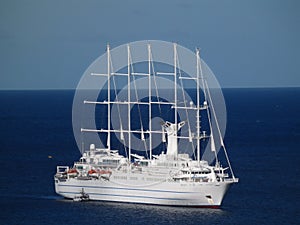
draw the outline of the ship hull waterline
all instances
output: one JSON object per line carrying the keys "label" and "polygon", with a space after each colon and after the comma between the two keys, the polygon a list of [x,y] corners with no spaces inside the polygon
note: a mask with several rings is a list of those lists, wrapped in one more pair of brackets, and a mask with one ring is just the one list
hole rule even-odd
{"label": "ship hull waterline", "polygon": [[208,182],[204,183],[182,182],[164,182],[156,184],[154,183],[145,183],[141,186],[134,185],[134,182],[130,183],[122,184],[114,182],[102,180],[84,180],[70,179],[66,181],[60,181],[56,178],[55,183],[55,190],[57,194],[69,199],[73,199],[79,196],[82,191],[89,195],[89,200],[113,202],[135,203],[157,205],[173,206],[194,207],[214,208],[218,208],[221,206],[223,199],[229,188],[233,182]]}

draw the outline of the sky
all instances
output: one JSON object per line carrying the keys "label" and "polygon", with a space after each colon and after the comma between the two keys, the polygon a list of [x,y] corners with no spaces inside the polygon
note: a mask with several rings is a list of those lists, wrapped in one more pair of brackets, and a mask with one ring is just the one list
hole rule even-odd
{"label": "sky", "polygon": [[113,48],[126,43],[141,40],[160,40],[174,42],[193,50],[197,47],[201,48],[201,56],[214,73],[222,87],[300,87],[300,1],[296,0],[167,0],[153,0],[149,1],[137,0],[122,1],[110,0],[84,0],[0,0],[0,89],[74,89],[88,66],[99,56],[105,53],[107,42]]}

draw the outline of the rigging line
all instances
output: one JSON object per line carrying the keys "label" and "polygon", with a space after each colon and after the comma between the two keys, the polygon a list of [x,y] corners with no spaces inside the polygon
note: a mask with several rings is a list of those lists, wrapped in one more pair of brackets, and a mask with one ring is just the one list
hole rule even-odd
{"label": "rigging line", "polygon": [[[120,130],[123,130],[122,119],[121,115],[120,108],[119,104],[117,103],[117,108],[119,120],[120,126]],[[113,78],[114,90],[116,102],[118,102],[119,102],[117,90],[115,79],[116,76],[113,76]],[[126,146],[125,148],[126,144],[125,137],[124,140],[120,139],[122,140],[124,144],[123,145],[126,156],[127,158],[128,154],[127,156]],[[114,70],[111,57],[110,58],[110,65],[113,72]]]}
{"label": "rigging line", "polygon": [[[218,161],[217,152],[216,152],[214,139],[213,135],[214,135],[213,133],[212,124],[210,111],[209,109],[205,110],[207,111],[207,117],[208,117],[210,132],[211,130],[210,135],[211,135],[210,140],[212,144],[211,145],[211,150],[214,152],[216,160],[216,164]],[[212,146],[214,145],[214,150]],[[211,103],[211,98],[210,101]]]}
{"label": "rigging line", "polygon": [[[138,103],[139,99],[137,89],[136,80],[135,78],[133,64],[132,65],[131,51],[129,54],[129,58],[131,70],[131,73],[133,77],[133,82],[135,94],[136,100]],[[143,132],[144,130],[143,126],[142,117],[141,113],[140,104],[137,104],[139,115],[139,119],[141,127],[141,131]],[[147,158],[148,157],[147,146],[146,141],[144,140],[141,141],[144,143],[144,147],[146,154]],[[129,91],[131,91],[130,89]]]}
{"label": "rigging line", "polygon": [[[190,136],[191,135],[192,135],[191,131],[191,127],[190,123],[189,118],[187,107],[187,103],[185,94],[183,84],[183,79],[179,79],[180,81],[183,98],[184,105],[185,109],[185,112],[187,120],[188,127],[189,133],[189,138]],[[179,73],[179,77],[181,77],[182,74],[181,73],[180,65],[178,55],[177,56],[177,64]],[[191,144],[194,157],[196,157],[195,148],[193,141],[191,141]]]}
{"label": "rigging line", "polygon": [[[204,98],[204,102],[205,102],[207,98],[206,95],[206,90],[204,84],[204,80],[202,68],[202,64],[200,54],[200,49],[197,48],[196,52],[197,54],[197,89],[199,92],[197,91],[197,98],[200,98],[201,95],[200,90],[200,83],[199,79],[201,79],[202,83],[203,92]],[[211,129],[211,133],[213,133],[212,129],[211,128],[211,124],[210,119],[209,110],[208,108],[206,113],[209,120],[210,128]],[[199,145],[198,149],[199,159],[200,157],[200,141],[199,139],[197,145]],[[200,134],[200,129],[199,127],[198,133],[199,136]],[[216,160],[218,160],[216,153],[215,154]],[[198,116],[200,116],[201,115],[199,111]],[[199,126],[201,121],[199,119]],[[199,106],[199,103],[196,104]],[[200,78],[199,76],[200,74]]]}
{"label": "rigging line", "polygon": [[[196,70],[197,76],[197,83],[196,81],[197,89],[197,107],[200,107],[200,100],[201,96],[200,89],[200,80],[202,77],[203,76],[202,71],[200,53],[200,51],[197,47],[196,52],[196,56],[197,72]],[[201,122],[200,118],[201,116],[200,109],[198,109],[197,112],[197,136],[200,137]],[[201,153],[201,146],[200,139],[197,139],[197,158],[199,163],[200,163]],[[206,100],[205,89],[204,91],[203,89],[204,95],[204,103]],[[204,86],[203,84],[203,88],[204,90]]]}
{"label": "rigging line", "polygon": [[202,80],[203,92],[204,96],[204,100],[208,99],[207,98],[207,95],[205,89],[206,91],[205,87],[203,74],[202,67],[202,61],[200,57],[200,50],[199,52],[199,58],[196,60],[199,60],[200,78]]}
{"label": "rigging line", "polygon": [[[200,52],[198,49],[198,53],[197,62],[199,66],[200,74],[200,78],[202,81],[203,90],[204,98],[205,102],[207,98],[207,95],[206,90],[209,94],[209,91],[207,82],[205,87],[203,73],[202,68],[202,64],[200,56]],[[211,149],[214,148],[214,151],[213,151],[215,155],[216,160],[216,164],[218,162],[218,158],[217,153],[215,147],[215,141],[213,135],[214,135],[213,132],[212,125],[211,116],[209,108],[206,111],[209,123],[209,125],[211,133],[211,137],[210,141],[213,142],[214,147],[213,147],[211,143]],[[210,102],[212,105],[212,102],[210,98]],[[198,88],[200,88],[199,86]],[[206,80],[205,81],[206,83]]]}
{"label": "rigging line", "polygon": [[[156,80],[155,69],[153,59],[152,51],[150,52],[151,68],[153,76],[153,82],[155,87],[156,101],[159,102],[161,101],[159,97],[158,89]],[[161,107],[161,104],[160,103],[156,104],[158,105],[160,118],[163,120],[163,115]],[[164,150],[166,148],[167,142],[163,142],[162,150]],[[151,99],[148,100],[151,101]]]}
{"label": "rigging line", "polygon": [[[160,102],[158,90],[156,79],[155,70],[153,60],[152,52],[150,52],[151,63],[151,67],[153,68],[151,68],[153,75],[153,80],[155,88],[155,92],[157,101],[158,102]],[[162,116],[162,112],[161,105],[162,104],[158,103],[159,110],[160,116]],[[151,99],[150,100],[151,102]]]}
{"label": "rigging line", "polygon": [[[233,178],[235,178],[231,165],[230,161],[229,160],[226,148],[223,141],[219,125],[217,119],[213,104],[211,98],[211,96],[209,91],[208,89],[208,94],[209,100],[211,104],[212,111],[215,119],[218,132],[221,144],[222,148],[223,147],[225,155],[227,161]],[[206,87],[208,87],[206,79],[205,81]]]}

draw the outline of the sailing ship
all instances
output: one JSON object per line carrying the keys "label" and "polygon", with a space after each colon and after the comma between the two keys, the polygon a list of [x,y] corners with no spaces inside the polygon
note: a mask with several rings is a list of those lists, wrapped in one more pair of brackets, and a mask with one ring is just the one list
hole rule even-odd
{"label": "sailing ship", "polygon": [[[104,99],[97,101],[84,100],[82,104],[93,104],[105,107],[107,115],[101,118],[105,123],[105,127],[94,129],[82,127],[81,133],[100,133],[106,140],[106,146],[99,147],[92,143],[88,143],[89,149],[84,151],[79,161],[74,162],[73,166],[57,166],[57,171],[54,177],[56,193],[66,198],[75,199],[84,195],[90,200],[176,206],[208,207],[215,208],[220,206],[226,193],[231,185],[238,182],[233,172],[222,137],[208,85],[202,72],[202,64],[198,48],[195,55],[196,73],[193,77],[184,76],[179,68],[176,43],[173,48],[174,62],[172,72],[153,72],[153,62],[150,43],[148,49],[148,71],[144,73],[134,73],[131,61],[130,45],[127,46],[128,60],[127,73],[113,72],[109,44],[107,48],[107,73],[103,74],[94,73],[90,75],[106,76],[107,80],[107,92]],[[155,88],[155,79],[159,76],[170,76],[174,85],[168,92],[172,92],[173,100],[169,101],[159,97],[158,92]],[[118,92],[110,82],[118,77],[123,77],[127,79],[126,99],[121,101],[117,96],[112,94]],[[146,89],[148,97],[140,101],[133,85],[136,76],[144,76],[147,82]],[[159,125],[160,129],[152,125],[151,121],[154,114],[154,108],[164,106],[172,116],[168,119],[162,118]],[[180,101],[179,95],[187,93],[178,89],[185,89],[181,81],[188,80],[193,81],[195,94],[194,99],[188,102],[184,96]],[[121,113],[117,116],[118,128],[112,127],[111,112],[113,106],[126,108],[127,113]],[[221,145],[220,149],[225,153],[226,167],[221,165],[215,143],[218,134]],[[134,151],[131,140],[138,137],[145,147],[145,152]],[[205,144],[214,156],[213,163],[201,158],[201,152],[204,148]],[[123,145],[123,154],[119,153],[121,149],[113,149],[114,139],[117,135]],[[152,143],[159,138],[160,146],[165,146],[165,150],[157,154],[153,153],[158,149]],[[181,110],[188,115],[193,115],[193,119],[188,116],[183,119],[177,115]],[[208,119],[206,130],[201,126],[202,118]],[[190,143],[193,154],[188,154],[185,150]],[[138,114],[131,112],[133,106],[139,107]],[[138,118],[140,128],[136,129],[133,124]],[[188,144],[179,145],[180,141]],[[139,110],[142,105],[144,110]],[[214,119],[215,125],[211,125]]]}

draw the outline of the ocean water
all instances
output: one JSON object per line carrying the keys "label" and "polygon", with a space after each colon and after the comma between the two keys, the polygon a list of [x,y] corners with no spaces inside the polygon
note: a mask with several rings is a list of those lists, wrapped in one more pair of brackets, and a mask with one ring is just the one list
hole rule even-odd
{"label": "ocean water", "polygon": [[0,91],[0,166],[1,170],[0,181],[0,224],[300,224],[300,88],[279,88],[275,89],[225,89],[224,93],[228,115],[228,120],[225,141],[234,171],[241,181],[230,189],[220,209],[187,208],[118,203],[92,202],[75,202],[61,198],[55,194],[53,178],[57,165],[70,165],[80,157],[72,132],[72,107],[73,91]]}

